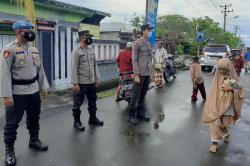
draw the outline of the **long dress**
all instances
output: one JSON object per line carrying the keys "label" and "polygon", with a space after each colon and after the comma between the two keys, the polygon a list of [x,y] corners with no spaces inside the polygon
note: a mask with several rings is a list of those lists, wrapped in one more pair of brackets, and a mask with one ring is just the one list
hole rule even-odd
{"label": "long dress", "polygon": [[[210,91],[206,101],[203,114],[203,119],[202,117],[203,122],[209,125],[211,141],[213,142],[217,142],[229,134],[230,130],[230,126],[234,124],[240,118],[241,114],[241,108],[243,103],[244,93],[243,89],[239,82],[239,78],[230,61],[226,59],[221,59],[217,64],[218,69],[222,68],[224,69],[228,69],[229,73],[229,76],[226,76],[220,73],[219,70],[216,71],[214,79],[212,83]],[[226,86],[230,86],[233,90],[228,92],[222,91],[222,87]]]}

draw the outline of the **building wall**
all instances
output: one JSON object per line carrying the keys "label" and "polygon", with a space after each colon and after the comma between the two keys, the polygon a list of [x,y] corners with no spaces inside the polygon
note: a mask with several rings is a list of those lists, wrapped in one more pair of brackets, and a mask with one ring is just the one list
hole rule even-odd
{"label": "building wall", "polygon": [[[71,32],[71,27],[67,27],[66,30],[60,26],[56,26],[55,35],[55,43],[54,64],[55,68],[54,75],[52,83],[52,89],[63,89],[67,88],[71,85],[70,81],[71,77],[71,53],[72,49],[79,47],[79,42],[77,41],[78,37],[78,32]],[[109,80],[114,78],[118,78],[117,66],[115,60],[120,51],[119,44],[118,42],[103,41],[94,42],[91,46],[95,53],[98,66],[100,71],[101,77],[101,81]],[[64,42],[66,38],[66,43]]]}
{"label": "building wall", "polygon": [[100,35],[100,39],[107,40],[111,40],[120,41],[120,39],[119,32],[101,32]]}

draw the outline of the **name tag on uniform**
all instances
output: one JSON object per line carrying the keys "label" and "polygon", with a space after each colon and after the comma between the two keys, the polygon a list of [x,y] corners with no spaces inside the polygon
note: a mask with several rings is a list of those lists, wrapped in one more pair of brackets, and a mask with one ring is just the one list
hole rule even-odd
{"label": "name tag on uniform", "polygon": [[15,53],[16,55],[25,54],[25,51],[16,51]]}
{"label": "name tag on uniform", "polygon": [[32,52],[32,54],[37,54],[38,55],[40,53],[36,52]]}

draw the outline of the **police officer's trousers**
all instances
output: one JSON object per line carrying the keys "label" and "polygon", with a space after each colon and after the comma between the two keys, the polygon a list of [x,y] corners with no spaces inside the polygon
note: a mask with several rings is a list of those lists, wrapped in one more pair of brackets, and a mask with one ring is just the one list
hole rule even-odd
{"label": "police officer's trousers", "polygon": [[134,83],[133,88],[132,95],[129,108],[130,110],[130,115],[136,115],[144,112],[144,104],[146,95],[149,87],[150,81],[150,76],[140,76],[140,84]]}
{"label": "police officer's trousers", "polygon": [[7,144],[14,144],[15,140],[16,140],[17,130],[24,114],[25,109],[26,110],[26,114],[27,120],[26,118],[27,130],[28,128],[30,134],[30,138],[38,138],[40,126],[39,127],[39,123],[41,108],[41,103],[40,96],[39,92],[36,92],[36,93],[28,95],[13,95],[14,105],[13,107],[6,108],[6,123],[4,129],[4,142]]}
{"label": "police officer's trousers", "polygon": [[95,116],[97,110],[96,103],[97,98],[96,91],[96,85],[94,84],[79,84],[80,88],[80,92],[78,93],[74,93],[73,96],[73,116],[75,117],[79,117],[81,113],[81,112],[80,108],[84,101],[86,94],[86,96],[88,100],[88,110],[90,115],[94,115]]}

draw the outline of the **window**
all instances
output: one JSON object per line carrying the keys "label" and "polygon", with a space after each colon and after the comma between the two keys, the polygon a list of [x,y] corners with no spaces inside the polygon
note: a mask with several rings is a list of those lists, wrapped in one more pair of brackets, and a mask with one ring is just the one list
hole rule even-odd
{"label": "window", "polygon": [[107,57],[107,53],[106,55],[107,51],[107,48],[105,44],[104,47],[104,58],[106,61]]}
{"label": "window", "polygon": [[109,45],[109,59],[112,59],[112,45]]}
{"label": "window", "polygon": [[115,44],[114,49],[114,56],[118,55],[117,54],[117,46]]}
{"label": "window", "polygon": [[98,59],[101,59],[101,47],[102,46],[98,45]]}

